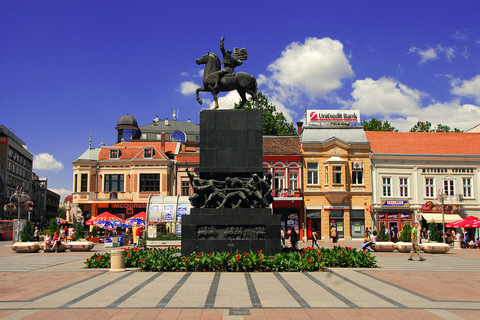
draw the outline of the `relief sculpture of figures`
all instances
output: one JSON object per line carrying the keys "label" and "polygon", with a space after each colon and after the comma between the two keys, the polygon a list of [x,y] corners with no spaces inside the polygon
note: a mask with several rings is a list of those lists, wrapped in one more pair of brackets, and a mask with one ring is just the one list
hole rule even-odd
{"label": "relief sculpture of figures", "polygon": [[196,98],[200,105],[202,101],[199,97],[199,92],[211,92],[215,101],[215,109],[218,109],[218,100],[217,96],[219,92],[225,92],[237,90],[241,98],[240,109],[247,102],[246,93],[250,94],[258,109],[257,90],[257,82],[254,76],[247,73],[241,72],[237,73],[233,70],[237,67],[242,65],[244,60],[247,60],[247,52],[245,48],[240,49],[234,48],[233,57],[231,50],[225,50],[224,44],[225,38],[223,36],[220,42],[220,49],[222,53],[224,67],[222,70],[219,57],[213,53],[208,53],[196,60],[197,65],[205,64],[203,79],[203,87],[197,88],[196,93]]}
{"label": "relief sculpture of figures", "polygon": [[271,181],[268,176],[266,179],[261,179],[257,174],[253,174],[250,179],[246,178],[228,177],[224,181],[220,181],[212,179],[201,179],[192,175],[187,166],[186,171],[194,192],[189,198],[191,205],[198,208],[267,208],[273,201],[271,185]]}

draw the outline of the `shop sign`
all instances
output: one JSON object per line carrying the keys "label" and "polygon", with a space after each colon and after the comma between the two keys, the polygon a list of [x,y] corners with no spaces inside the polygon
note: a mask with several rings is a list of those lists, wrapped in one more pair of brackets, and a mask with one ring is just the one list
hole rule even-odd
{"label": "shop sign", "polygon": [[409,203],[408,200],[382,200],[382,206],[386,206],[403,207],[409,207]]}
{"label": "shop sign", "polygon": [[398,219],[399,215],[397,214],[388,214],[388,219]]}
{"label": "shop sign", "polygon": [[469,173],[473,174],[474,173],[474,169],[472,168],[423,168],[422,171],[422,173]]}
{"label": "shop sign", "polygon": [[324,210],[348,210],[351,208],[348,206],[324,206]]}
{"label": "shop sign", "polygon": [[[430,201],[429,200],[426,204],[422,206],[422,212],[427,213],[442,213],[442,205],[440,204],[436,204]],[[448,214],[453,213],[458,213],[462,207],[458,205],[444,205],[444,207],[443,212]]]}
{"label": "shop sign", "polygon": [[378,219],[385,219],[385,213],[378,213]]}
{"label": "shop sign", "polygon": [[147,204],[145,203],[135,203],[131,204],[125,203],[112,203],[111,206],[113,208],[118,208],[122,209],[131,208],[146,208],[147,206]]}
{"label": "shop sign", "polygon": [[359,110],[342,110],[341,112],[338,110],[310,110],[308,116],[309,124],[323,122],[347,122],[351,123],[356,122],[360,123],[360,115]]}
{"label": "shop sign", "polygon": [[404,220],[404,219],[407,220],[411,219],[411,214],[409,213],[402,213],[401,215],[401,219]]}

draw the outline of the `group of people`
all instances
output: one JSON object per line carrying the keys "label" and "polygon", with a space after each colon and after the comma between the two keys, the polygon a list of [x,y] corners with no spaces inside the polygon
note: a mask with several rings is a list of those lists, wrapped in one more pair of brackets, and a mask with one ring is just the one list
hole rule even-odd
{"label": "group of people", "polygon": [[61,237],[59,231],[55,231],[52,238],[49,232],[47,232],[44,238],[44,240],[41,247],[43,249],[39,252],[42,253],[49,248],[52,251],[58,252],[58,249],[61,244]]}
{"label": "group of people", "polygon": [[376,241],[377,232],[376,227],[373,231],[367,227],[364,234],[364,242],[359,249],[369,251],[373,251],[373,247]]}
{"label": "group of people", "polygon": [[287,231],[282,227],[281,231],[281,235],[282,247],[286,247],[286,240],[288,239],[290,240],[290,244],[292,249],[299,250],[298,243],[299,239],[299,235],[294,227],[288,227],[288,231]]}

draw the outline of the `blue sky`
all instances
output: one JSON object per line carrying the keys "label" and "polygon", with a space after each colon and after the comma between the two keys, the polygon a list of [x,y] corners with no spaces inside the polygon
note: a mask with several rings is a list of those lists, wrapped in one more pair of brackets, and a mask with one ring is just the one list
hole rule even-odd
{"label": "blue sky", "polygon": [[[202,85],[202,66],[195,65],[195,60],[210,51],[220,55],[219,42],[224,35],[226,49],[247,48],[248,60],[235,70],[250,73],[257,78],[260,89],[293,123],[301,119],[305,109],[359,109],[363,120],[373,117],[391,122],[398,130],[407,131],[418,121],[428,121],[466,130],[480,123],[480,2],[475,0],[449,1],[394,1],[338,1],[179,1],[1,0],[0,5],[0,122],[22,139],[34,156],[34,170],[41,178],[48,178],[49,187],[64,196],[72,192],[72,162],[88,148],[90,129],[94,148],[100,141],[112,146],[116,140],[116,122],[128,112],[142,125],[150,123],[155,116],[172,119],[173,110],[178,110],[178,120],[198,122],[199,111],[212,106],[211,94],[199,93],[204,102],[202,107],[195,100],[195,88]],[[229,108],[239,99],[237,93],[221,94],[220,108]]]}

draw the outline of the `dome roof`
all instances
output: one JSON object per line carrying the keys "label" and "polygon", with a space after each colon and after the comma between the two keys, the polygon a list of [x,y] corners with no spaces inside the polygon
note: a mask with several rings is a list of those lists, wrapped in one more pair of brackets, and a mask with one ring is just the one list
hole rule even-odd
{"label": "dome roof", "polygon": [[127,115],[121,117],[118,122],[117,125],[117,127],[122,126],[129,126],[138,127],[138,125],[137,121],[134,117],[127,114]]}

